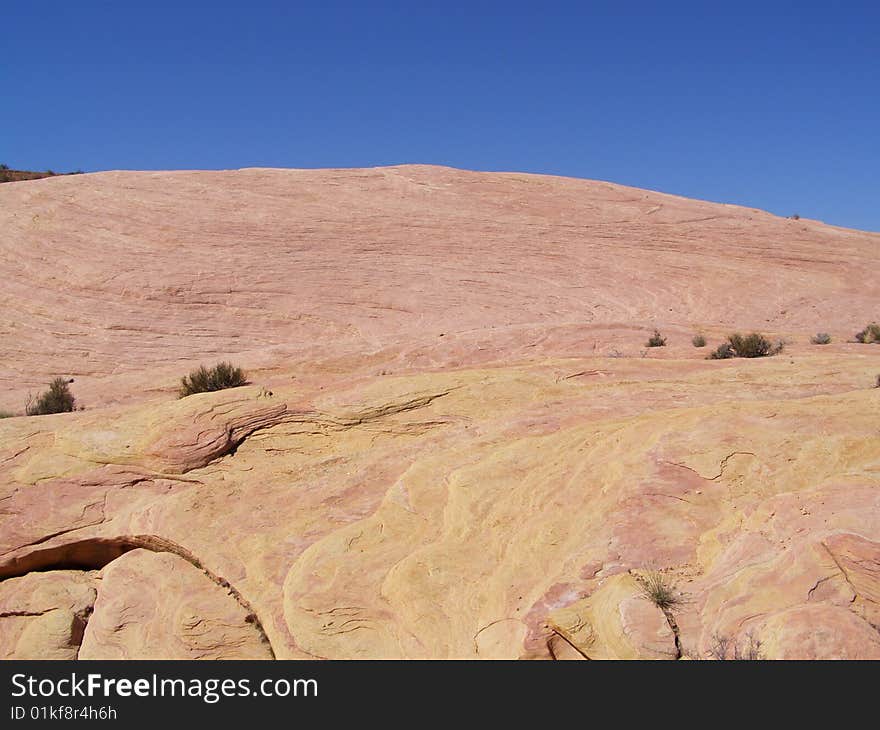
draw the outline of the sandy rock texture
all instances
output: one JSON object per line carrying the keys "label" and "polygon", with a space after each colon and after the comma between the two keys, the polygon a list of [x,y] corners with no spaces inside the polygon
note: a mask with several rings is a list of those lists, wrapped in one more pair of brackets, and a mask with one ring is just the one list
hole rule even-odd
{"label": "sandy rock texture", "polygon": [[[880,346],[847,342],[865,323],[879,318],[880,236],[592,181],[409,166],[366,170],[248,170],[221,172],[111,172],[0,185],[0,409],[21,412],[25,398],[56,375],[70,376],[84,412],[0,419],[0,656],[24,658],[701,658],[749,654],[772,658],[880,658],[880,388]],[[247,369],[252,385],[176,399],[178,378],[197,364],[230,357]],[[732,330],[758,330],[789,341],[782,355],[752,360],[706,361],[707,352]],[[675,596],[671,606],[660,609],[645,596],[645,580],[659,574]],[[669,338],[665,348],[644,348],[655,326]],[[817,330],[832,333],[832,345],[809,345]],[[710,340],[705,350],[690,345],[697,330]]]}
{"label": "sandy rock texture", "polygon": [[168,659],[269,659],[274,657],[260,631],[253,624],[253,618],[224,585],[220,585],[185,559],[170,552],[155,552],[137,547],[107,565],[101,574],[101,591],[83,639],[79,659]]}

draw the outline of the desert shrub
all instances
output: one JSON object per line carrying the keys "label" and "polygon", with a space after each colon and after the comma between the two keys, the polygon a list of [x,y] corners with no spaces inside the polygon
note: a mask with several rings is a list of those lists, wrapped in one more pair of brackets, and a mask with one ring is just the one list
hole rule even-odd
{"label": "desert shrub", "polygon": [[692,339],[692,345],[696,348],[700,348],[705,347],[707,343],[705,337],[701,334],[696,334]]}
{"label": "desert shrub", "polygon": [[221,362],[209,369],[202,365],[187,376],[182,377],[179,397],[185,397],[192,394],[203,392],[210,392],[247,385],[246,376],[242,369],[234,366],[228,362]]}
{"label": "desert shrub", "polygon": [[11,412],[0,410],[0,419],[10,418],[15,416],[15,414]]}
{"label": "desert shrub", "polygon": [[59,377],[54,379],[47,390],[34,399],[29,396],[25,411],[28,416],[72,412],[75,408],[75,399],[69,388],[69,383],[74,381]]}
{"label": "desert shrub", "polygon": [[880,374],[878,374],[876,378],[875,385],[874,387],[876,388],[880,388]]}
{"label": "desert shrub", "polygon": [[780,339],[773,343],[761,334],[753,333],[744,336],[738,333],[729,336],[727,342],[721,345],[709,355],[707,359],[726,359],[736,357],[751,358],[775,355],[782,352],[786,344],[784,340]]}
{"label": "desert shrub", "polygon": [[866,344],[875,343],[880,343],[880,324],[872,323],[868,325],[861,331],[855,334],[855,338],[857,342]]}
{"label": "desert shrub", "polygon": [[708,357],[708,359],[727,359],[736,357],[736,353],[728,341],[720,345],[716,350],[712,351]]}
{"label": "desert shrub", "polygon": [[767,356],[773,354],[774,346],[769,340],[759,333],[754,333],[744,336],[737,333],[730,336],[728,340],[737,357],[750,358]]}
{"label": "desert shrub", "polygon": [[657,572],[652,572],[641,578],[639,581],[641,585],[643,595],[663,611],[669,610],[680,602],[679,597],[674,593],[673,587],[661,573]]}
{"label": "desert shrub", "polygon": [[653,334],[646,343],[646,347],[661,347],[666,345],[666,338],[663,337],[658,330],[655,330]]}
{"label": "desert shrub", "polygon": [[8,165],[4,164],[0,164],[0,171],[5,171],[9,170],[9,169]]}
{"label": "desert shrub", "polygon": [[818,333],[813,337],[811,339],[811,343],[815,345],[826,345],[831,343],[831,336],[827,333]]}
{"label": "desert shrub", "polygon": [[749,632],[744,642],[738,643],[725,636],[714,635],[708,652],[711,659],[720,660],[760,660],[764,658],[762,652],[762,642]]}

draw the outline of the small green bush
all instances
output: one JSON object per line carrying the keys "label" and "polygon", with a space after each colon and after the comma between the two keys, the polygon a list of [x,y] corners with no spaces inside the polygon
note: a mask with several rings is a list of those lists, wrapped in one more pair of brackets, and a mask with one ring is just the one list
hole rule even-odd
{"label": "small green bush", "polygon": [[753,331],[751,335],[732,334],[723,345],[709,355],[709,360],[725,360],[731,357],[765,357],[769,355],[778,355],[785,347],[785,342],[778,339],[774,344],[764,336]]}
{"label": "small green bush", "polygon": [[653,572],[640,579],[643,595],[663,611],[667,611],[679,603],[680,599],[674,592],[672,586],[662,574],[658,572]]}
{"label": "small green bush", "polygon": [[696,348],[701,348],[706,346],[707,342],[705,337],[701,334],[696,334],[692,339],[692,345]]}
{"label": "small green bush", "polygon": [[737,357],[750,358],[761,357],[770,355],[773,350],[773,346],[769,340],[758,333],[754,333],[744,336],[737,333],[730,336],[728,340]]}
{"label": "small green bush", "polygon": [[666,338],[663,337],[658,330],[655,330],[653,334],[646,343],[646,347],[661,347],[666,345]]}
{"label": "small green bush", "polygon": [[827,333],[818,333],[813,337],[811,339],[811,343],[815,345],[826,345],[831,343],[831,336]]}
{"label": "small green bush", "polygon": [[754,358],[778,354],[783,351],[785,344],[784,340],[779,340],[775,343],[771,343],[767,338],[758,333],[752,333],[744,336],[738,333],[728,336],[728,341],[720,346],[709,355],[708,359],[726,359],[735,357],[746,358]]}
{"label": "small green bush", "polygon": [[707,359],[728,359],[736,357],[736,354],[729,342],[724,342],[717,349],[710,353]]}
{"label": "small green bush", "polygon": [[11,412],[5,411],[0,410],[0,419],[10,418],[15,416],[15,414]]}
{"label": "small green bush", "polygon": [[25,411],[28,416],[52,414],[56,413],[71,412],[75,409],[75,399],[69,388],[69,383],[74,381],[59,377],[53,380],[48,390],[39,395],[35,400],[29,397]]}
{"label": "small green bush", "polygon": [[234,366],[228,362],[221,362],[209,369],[202,365],[187,376],[181,377],[181,385],[179,393],[180,398],[200,392],[210,392],[247,385],[246,376],[242,369]]}
{"label": "small green bush", "polygon": [[872,323],[865,327],[862,331],[856,333],[855,338],[857,342],[867,344],[876,343],[880,343],[880,324]]}

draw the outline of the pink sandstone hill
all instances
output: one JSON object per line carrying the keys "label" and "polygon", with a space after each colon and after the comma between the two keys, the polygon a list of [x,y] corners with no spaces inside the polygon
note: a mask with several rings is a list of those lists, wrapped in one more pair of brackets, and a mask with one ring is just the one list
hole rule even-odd
{"label": "pink sandstone hill", "polygon": [[[0,420],[0,656],[8,658],[703,658],[722,647],[771,658],[880,658],[880,388],[880,346],[851,343],[853,333],[880,316],[880,235],[592,181],[404,166],[361,170],[246,170],[219,172],[105,172],[0,185],[0,410],[22,414],[25,400],[57,375],[67,376],[84,411]],[[245,367],[252,385],[177,399],[179,376],[225,358]],[[706,360],[708,351],[737,329],[787,340],[784,354],[760,359]],[[644,582],[659,575],[675,596],[661,609],[645,595]],[[644,347],[655,327],[669,339],[666,348]],[[832,345],[810,345],[817,331],[832,333]],[[690,345],[695,332],[706,334],[707,349]]]}

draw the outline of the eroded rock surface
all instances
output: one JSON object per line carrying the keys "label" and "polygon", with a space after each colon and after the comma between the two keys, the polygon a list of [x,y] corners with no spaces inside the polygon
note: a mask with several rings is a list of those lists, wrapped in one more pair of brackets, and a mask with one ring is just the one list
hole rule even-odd
{"label": "eroded rock surface", "polygon": [[79,659],[270,659],[272,655],[268,645],[247,612],[227,589],[213,582],[201,571],[177,555],[137,548],[107,565],[101,573],[101,591],[83,639]]}
{"label": "eroded rock surface", "polygon": [[[65,370],[88,409],[65,415],[0,419],[0,652],[7,657],[399,658],[666,659],[713,656],[720,646],[751,647],[767,658],[880,658],[880,432],[878,426],[880,347],[844,342],[851,333],[878,316],[879,284],[864,274],[880,265],[880,236],[593,182],[424,168],[368,171],[244,171],[221,173],[108,173],[4,185],[0,191],[0,272],[7,284],[0,293],[0,406],[12,407],[49,376]],[[755,360],[708,361],[689,341],[698,328],[714,346],[731,328],[761,329],[790,341],[783,355]],[[200,360],[232,357],[247,368],[254,385],[177,400],[176,379]],[[638,581],[650,572],[662,575],[678,598],[667,614],[652,603]],[[646,350],[643,343],[656,325],[669,337],[668,347]],[[807,343],[816,330],[831,331],[836,342],[820,348]]]}
{"label": "eroded rock surface", "polygon": [[97,576],[93,573],[74,571],[51,571],[34,573],[0,582],[0,659],[77,659],[83,635],[96,598]]}

